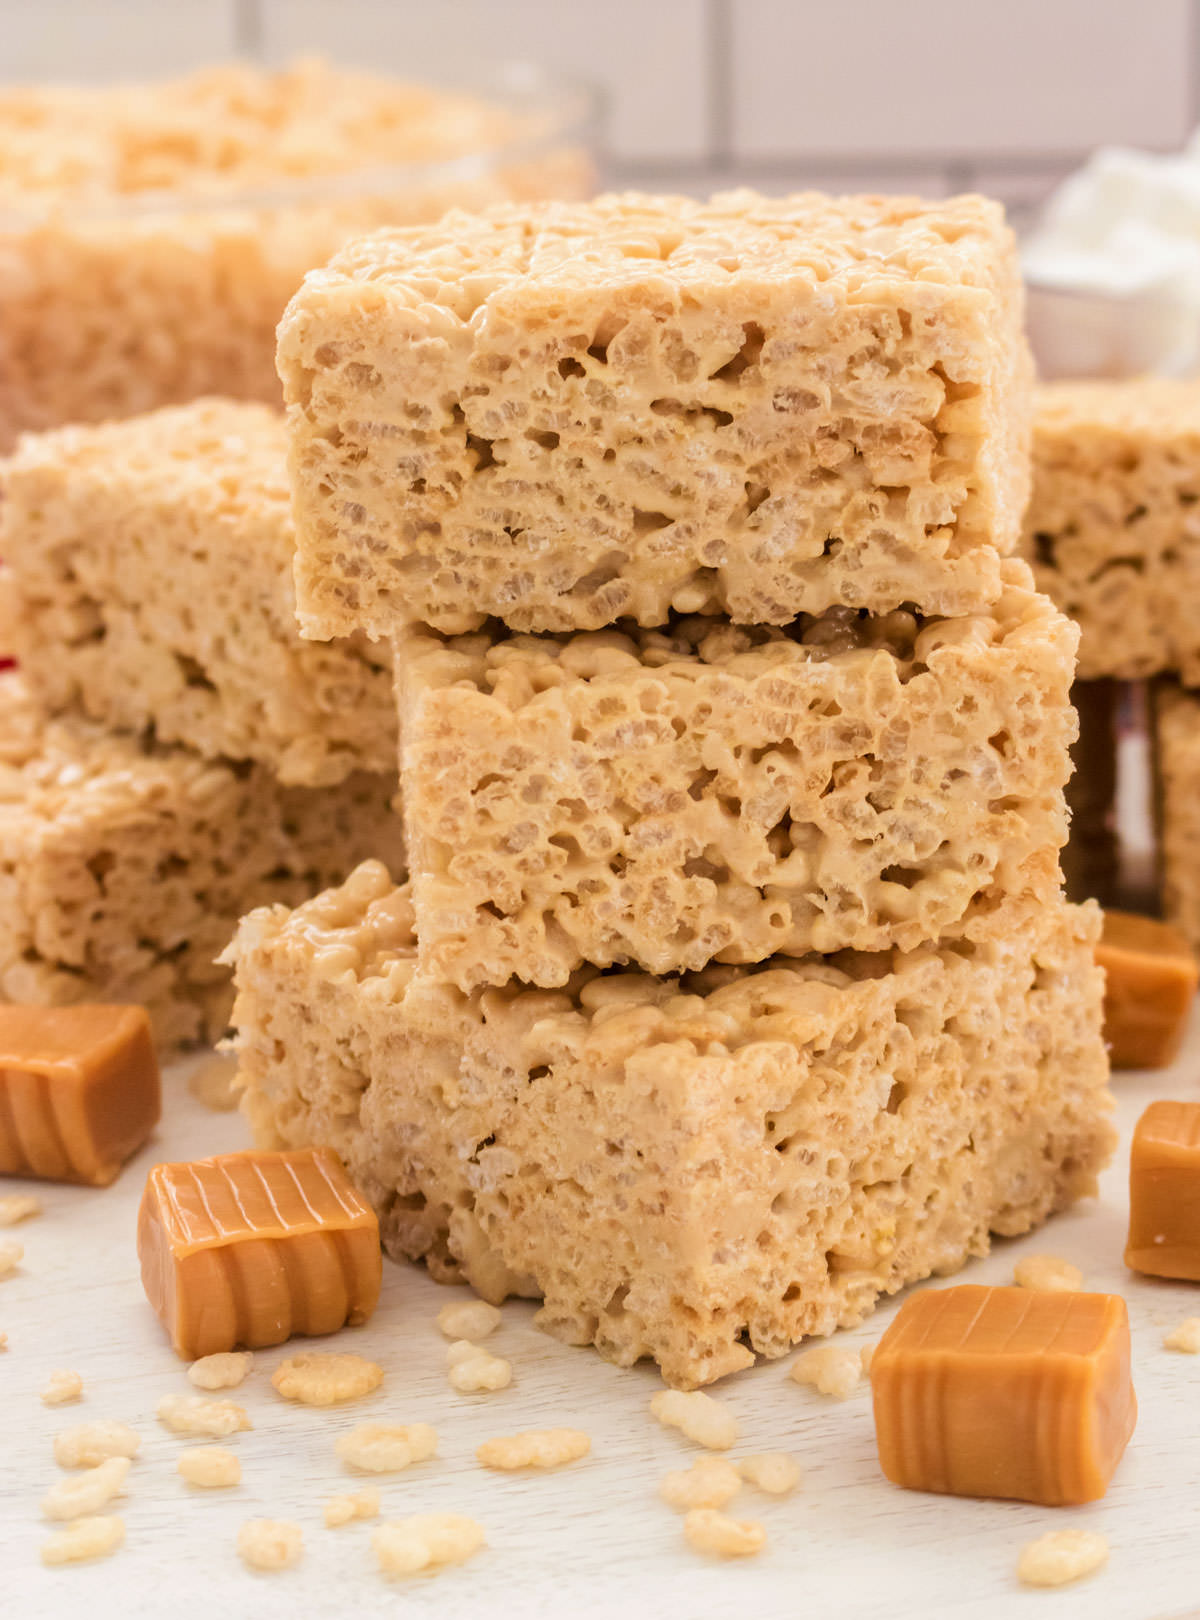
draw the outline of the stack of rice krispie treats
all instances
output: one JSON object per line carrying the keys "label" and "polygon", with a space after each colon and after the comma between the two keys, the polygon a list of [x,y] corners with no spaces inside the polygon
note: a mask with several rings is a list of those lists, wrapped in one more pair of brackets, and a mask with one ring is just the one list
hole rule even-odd
{"label": "stack of rice krispie treats", "polygon": [[735,194],[700,203],[637,196],[468,216],[363,239],[306,279],[279,328],[296,518],[298,615],[308,637],[371,635],[393,648],[409,882],[374,861],[299,909],[263,908],[244,920],[235,943],[237,1037],[248,1112],[262,1143],[332,1143],[379,1210],[387,1247],[496,1300],[514,1292],[542,1298],[541,1323],[624,1364],[650,1355],[673,1385],[696,1386],[864,1316],[879,1295],[962,1262],[1091,1190],[1112,1145],[1095,948],[1099,912],[1065,903],[1060,879],[1076,633],[1013,556],[1028,487],[1030,377],[1013,246],[998,209],[974,197],[946,202]]}
{"label": "stack of rice krispie treats", "polygon": [[18,1002],[133,1001],[148,1006],[161,1050],[223,1034],[233,997],[228,970],[215,963],[243,911],[266,902],[296,903],[343,877],[367,854],[403,869],[402,833],[395,814],[395,722],[387,651],[356,637],[331,646],[303,643],[295,625],[291,570],[293,544],[282,415],[264,406],[205,400],[126,421],[28,436],[0,471],[0,643],[20,667],[0,677],[0,997]]}
{"label": "stack of rice krispie treats", "polygon": [[1039,390],[1035,422],[1033,491],[1025,522],[1024,546],[1039,584],[1081,627],[1077,700],[1083,721],[1070,869],[1077,892],[1109,896],[1119,880],[1119,852],[1115,835],[1116,711],[1123,683],[1151,681],[1149,711],[1156,756],[1159,864],[1164,911],[1200,949],[1200,842],[1196,835],[1200,794],[1200,436],[1200,383],[1146,377],[1132,381],[1055,383]]}

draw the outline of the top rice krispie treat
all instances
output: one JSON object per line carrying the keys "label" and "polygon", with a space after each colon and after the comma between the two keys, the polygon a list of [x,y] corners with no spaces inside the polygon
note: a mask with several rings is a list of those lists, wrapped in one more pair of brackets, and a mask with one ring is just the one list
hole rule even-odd
{"label": "top rice krispie treat", "polygon": [[1200,593],[1200,382],[1140,377],[1132,380],[1068,382],[1047,385],[1038,390],[1035,421],[1032,499],[1026,516],[1024,544],[1040,585],[1081,627],[1079,676],[1138,679],[1159,673],[1178,673],[1189,685],[1200,681],[1200,618],[1194,608]]}
{"label": "top rice krispie treat", "polygon": [[367,237],[306,278],[280,325],[278,362],[289,406],[298,535],[297,599],[306,635],[387,634],[412,618],[458,634],[492,616],[521,631],[592,629],[625,617],[652,626],[674,612],[727,613],[742,622],[779,623],[835,605],[957,614],[980,609],[998,596],[1000,555],[1014,548],[1026,494],[1029,373],[1013,244],[998,206],[973,196],[942,202],[806,194],[775,200],[740,191],[704,202],[630,195],[583,205],[514,206]]}

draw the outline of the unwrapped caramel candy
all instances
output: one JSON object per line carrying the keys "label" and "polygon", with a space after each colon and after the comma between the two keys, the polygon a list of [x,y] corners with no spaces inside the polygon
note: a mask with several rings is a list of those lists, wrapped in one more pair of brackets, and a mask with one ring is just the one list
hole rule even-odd
{"label": "unwrapped caramel candy", "polygon": [[1175,927],[1152,919],[1117,911],[1106,911],[1096,960],[1105,970],[1104,1029],[1113,1068],[1158,1068],[1167,1066],[1177,1055],[1185,1030],[1200,970],[1185,936]]}
{"label": "unwrapped caramel candy", "polygon": [[61,1007],[0,1005],[0,1173],[100,1186],[113,1182],[125,1161],[145,1142],[161,1115],[160,1075],[146,1010],[140,1006],[86,1004]]}
{"label": "unwrapped caramel candy", "polygon": [[1103,1496],[1134,1428],[1137,1408],[1130,1375],[1130,1335],[1126,1305],[1119,1296],[966,1285],[943,1290],[925,1290],[907,1299],[876,1348],[870,1366],[879,1459],[886,1478],[907,1488],[967,1496],[1011,1498],[1051,1505],[1084,1503]]}
{"label": "unwrapped caramel candy", "polygon": [[1130,1158],[1130,1221],[1124,1262],[1131,1270],[1162,1277],[1200,1281],[1200,1103],[1157,1101],[1144,1110],[1133,1135]]}
{"label": "unwrapped caramel candy", "polygon": [[139,1213],[138,1250],[146,1296],[168,1330],[177,1353],[189,1360],[241,1346],[252,1349],[281,1343],[295,1334],[318,1335],[367,1320],[377,1303],[382,1271],[377,1216],[350,1182],[337,1155],[326,1148],[282,1152],[250,1151],[190,1162],[157,1165],[150,1173]]}

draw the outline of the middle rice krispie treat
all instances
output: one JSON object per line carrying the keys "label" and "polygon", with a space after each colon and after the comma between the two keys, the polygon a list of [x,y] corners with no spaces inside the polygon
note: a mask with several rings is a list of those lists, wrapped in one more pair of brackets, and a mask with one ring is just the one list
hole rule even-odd
{"label": "middle rice krispie treat", "polygon": [[208,758],[256,759],[287,784],[335,784],[355,770],[386,772],[395,769],[395,721],[387,648],[358,637],[320,646],[301,641],[296,624],[292,569],[294,543],[282,416],[266,406],[208,399],[119,422],[73,427],[23,439],[14,457],[0,468],[0,551],[8,570],[0,579],[0,648],[17,657],[32,691],[53,712],[79,712],[117,729],[152,730],[159,741],[182,743]]}
{"label": "middle rice krispie treat", "polygon": [[1092,961],[1100,912],[1038,897],[1000,901],[936,947],[712,969],[679,979],[583,970],[560,992],[511,985],[466,996],[417,968],[411,901],[377,862],[366,862],[345,884],[290,913],[278,906],[245,918],[228,956],[236,962],[238,1044],[248,1112],[262,1145],[332,1145],[379,1213],[386,1248],[396,1257],[424,1258],[439,1279],[464,1277],[493,1302],[512,1292],[543,1296],[542,1325],[572,1343],[592,1343],[622,1365],[652,1355],[672,1384],[699,1385],[750,1363],[754,1351],[777,1357],[801,1336],[859,1322],[880,1295],[987,1251],[990,1231],[1016,1235],[1093,1188],[1114,1141],[1100,1020],[1101,974]]}
{"label": "middle rice krispie treat", "polygon": [[44,1006],[89,1001],[141,1003],[148,1008],[161,1051],[194,1039],[215,1039],[225,1031],[231,1000],[229,973],[214,962],[242,914],[252,906],[278,901],[292,905],[336,881],[367,854],[383,858],[397,873],[404,869],[399,820],[391,807],[395,776],[358,773],[330,789],[283,788],[265,767],[206,761],[190,751],[143,744],[83,721],[44,721],[29,700],[19,675],[0,675],[0,999]]}
{"label": "middle rice krispie treat", "polygon": [[906,610],[875,617],[840,608],[782,629],[734,627],[727,620],[687,618],[661,630],[620,629],[541,638],[491,629],[452,638],[417,629],[395,640],[402,746],[402,793],[422,966],[467,990],[516,978],[541,986],[561,986],[581,964],[635,963],[655,973],[814,952],[911,948],[956,929],[982,894],[1030,891],[1050,903],[1059,893],[1058,850],[1067,837],[1063,791],[1077,722],[1069,695],[1078,630],[1032,589],[1027,567],[1013,559],[1002,568],[1006,590],[990,611],[954,619],[924,619]]}
{"label": "middle rice krispie treat", "polygon": [[727,613],[741,623],[778,624],[840,604],[884,613],[908,603],[938,615],[979,611],[998,594],[1000,555],[1014,548],[1027,492],[1030,374],[1015,252],[999,206],[972,196],[942,202],[807,194],[772,200],[742,191],[703,202],[632,195],[581,205],[508,207],[364,237],[307,277],[280,324],[278,362],[289,407],[298,534],[297,594],[304,633],[323,638],[357,629],[383,637],[415,619],[450,634],[475,629],[490,615],[521,631],[594,629],[627,616],[645,627],[664,624],[671,613]]}

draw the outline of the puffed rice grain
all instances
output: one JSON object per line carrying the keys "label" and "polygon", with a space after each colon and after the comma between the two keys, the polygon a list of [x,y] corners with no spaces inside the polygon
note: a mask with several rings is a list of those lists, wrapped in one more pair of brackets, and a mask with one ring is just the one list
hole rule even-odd
{"label": "puffed rice grain", "polygon": [[124,1540],[124,1522],[118,1516],[88,1516],[77,1518],[63,1529],[51,1534],[41,1546],[41,1560],[47,1566],[57,1566],[106,1557],[116,1550]]}
{"label": "puffed rice grain", "polygon": [[698,1508],[687,1513],[684,1520],[684,1534],[689,1544],[698,1552],[724,1558],[751,1556],[760,1552],[766,1544],[766,1534],[762,1525],[754,1521],[737,1521],[714,1509]]}
{"label": "puffed rice grain", "polygon": [[203,1489],[227,1488],[240,1484],[242,1476],[241,1463],[237,1456],[226,1448],[215,1446],[200,1446],[186,1449],[180,1453],[177,1463],[177,1471],[188,1485]]}
{"label": "puffed rice grain", "polygon": [[699,1508],[713,1509],[725,1507],[740,1490],[742,1481],[738,1469],[724,1457],[701,1456],[687,1469],[668,1472],[659,1483],[660,1495],[671,1507],[684,1512]]}
{"label": "puffed rice grain", "polygon": [[131,1464],[127,1457],[116,1456],[59,1482],[50,1489],[42,1499],[41,1510],[44,1517],[53,1520],[68,1520],[95,1515],[122,1492]]}
{"label": "puffed rice grain", "polygon": [[238,1059],[215,1056],[200,1064],[188,1078],[187,1089],[202,1105],[215,1112],[233,1112],[239,1104],[241,1089],[236,1083],[238,1072]]}
{"label": "puffed rice grain", "polygon": [[789,1377],[798,1384],[814,1386],[821,1394],[839,1399],[847,1399],[858,1386],[862,1377],[861,1353],[856,1350],[838,1346],[829,1345],[815,1347],[800,1354],[789,1368]]}
{"label": "puffed rice grain", "polygon": [[253,1570],[266,1572],[277,1571],[290,1567],[298,1562],[303,1549],[303,1536],[301,1527],[293,1522],[256,1518],[242,1523],[237,1535],[237,1550],[244,1563]]}
{"label": "puffed rice grain", "polygon": [[244,1408],[230,1401],[212,1401],[202,1397],[170,1394],[161,1398],[156,1408],[156,1413],[160,1421],[175,1433],[223,1438],[237,1432],[251,1429],[252,1425]]}
{"label": "puffed rice grain", "polygon": [[773,1495],[786,1495],[796,1488],[802,1474],[794,1458],[785,1453],[777,1452],[746,1457],[738,1465],[740,1477],[764,1492]]}
{"label": "puffed rice grain", "polygon": [[486,1545],[485,1531],[476,1521],[460,1515],[445,1513],[432,1513],[384,1523],[372,1533],[372,1543],[381,1571],[387,1574],[409,1574],[464,1561]]}
{"label": "puffed rice grain", "polygon": [[330,1528],[336,1528],[352,1521],[376,1517],[380,1511],[380,1491],[376,1488],[367,1488],[359,1492],[335,1495],[326,1502],[324,1513],[324,1524]]}
{"label": "puffed rice grain", "polygon": [[1200,1317],[1190,1317],[1185,1319],[1175,1328],[1166,1334],[1163,1341],[1166,1348],[1190,1354],[1200,1353]]}
{"label": "puffed rice grain", "polygon": [[1051,1532],[1029,1543],[1022,1549],[1017,1566],[1018,1579],[1024,1584],[1039,1587],[1058,1587],[1074,1582],[1092,1573],[1105,1563],[1109,1555],[1108,1541],[1098,1533],[1076,1529]]}
{"label": "puffed rice grain", "polygon": [[42,1213],[42,1203],[36,1196],[24,1194],[14,1194],[0,1197],[0,1227],[10,1227]]}
{"label": "puffed rice grain", "polygon": [[40,1399],[44,1405],[55,1406],[70,1403],[81,1398],[83,1390],[82,1376],[73,1370],[59,1369],[51,1373],[46,1385],[41,1392]]}
{"label": "puffed rice grain", "polygon": [[495,1356],[484,1348],[460,1339],[448,1346],[448,1376],[451,1386],[459,1393],[495,1392],[508,1386],[512,1380],[512,1365],[505,1359]]}
{"label": "puffed rice grain", "polygon": [[591,1446],[590,1437],[582,1431],[566,1428],[540,1430],[526,1430],[510,1436],[496,1437],[482,1443],[476,1450],[476,1458],[484,1467],[502,1471],[513,1471],[528,1468],[550,1469],[581,1459],[588,1454]]}
{"label": "puffed rice grain", "polygon": [[372,1392],[380,1386],[384,1375],[381,1365],[354,1354],[340,1353],[303,1352],[282,1362],[272,1377],[272,1385],[283,1398],[305,1405],[324,1407],[359,1398]]}
{"label": "puffed rice grain", "polygon": [[379,1473],[398,1471],[433,1457],[437,1450],[437,1433],[430,1425],[422,1423],[403,1426],[374,1423],[359,1426],[337,1439],[334,1449],[339,1458],[350,1467],[364,1472]]}
{"label": "puffed rice grain", "polygon": [[1083,1284],[1083,1276],[1079,1268],[1059,1257],[1047,1255],[1033,1255],[1018,1261],[1014,1269],[1014,1282],[1016,1286],[1030,1290],[1060,1292],[1080,1291]]}
{"label": "puffed rice grain", "polygon": [[21,1244],[11,1241],[0,1242],[0,1277],[4,1277],[15,1271],[25,1254]]}
{"label": "puffed rice grain", "polygon": [[442,1307],[436,1318],[438,1328],[446,1338],[453,1340],[481,1341],[499,1328],[502,1318],[501,1312],[494,1306],[478,1299],[468,1301],[452,1302]]}
{"label": "puffed rice grain", "polygon": [[54,1437],[53,1447],[55,1459],[61,1467],[69,1469],[93,1467],[113,1457],[134,1458],[140,1447],[140,1438],[130,1427],[116,1420],[96,1420],[61,1432]]}
{"label": "puffed rice grain", "polygon": [[251,1351],[210,1354],[191,1363],[186,1372],[190,1382],[197,1387],[209,1391],[236,1387],[244,1381],[252,1368],[254,1357]]}
{"label": "puffed rice grain", "polygon": [[719,1401],[699,1391],[685,1392],[671,1389],[657,1392],[650,1401],[650,1412],[665,1426],[678,1428],[688,1439],[711,1450],[727,1450],[735,1444],[738,1432],[737,1423],[731,1412]]}

